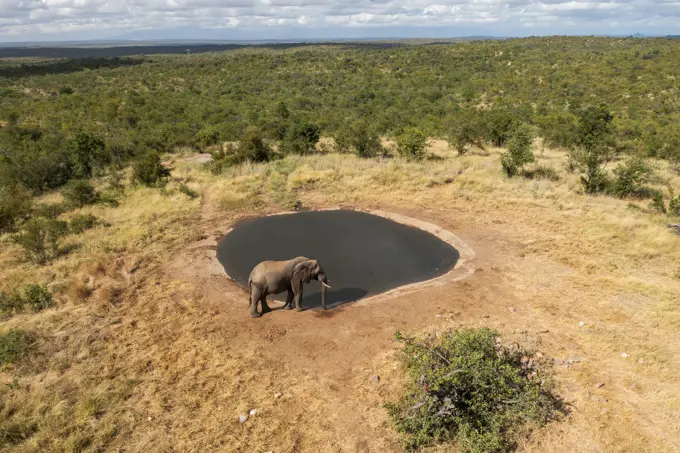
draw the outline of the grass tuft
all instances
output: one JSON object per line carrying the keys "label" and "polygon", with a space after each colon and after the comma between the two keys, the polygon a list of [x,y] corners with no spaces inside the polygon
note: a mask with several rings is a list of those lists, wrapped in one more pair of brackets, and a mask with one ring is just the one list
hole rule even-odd
{"label": "grass tuft", "polygon": [[12,329],[5,333],[0,335],[0,365],[9,364],[14,364],[24,357],[30,354],[36,350],[37,336],[33,333],[28,331],[17,329]]}

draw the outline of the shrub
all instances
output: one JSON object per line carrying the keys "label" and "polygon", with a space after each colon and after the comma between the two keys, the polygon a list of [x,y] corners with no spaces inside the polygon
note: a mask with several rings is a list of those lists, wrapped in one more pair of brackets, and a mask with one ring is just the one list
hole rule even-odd
{"label": "shrub", "polygon": [[281,145],[282,151],[287,154],[308,154],[314,152],[316,143],[319,141],[320,135],[320,129],[316,124],[308,122],[303,122],[301,123],[295,123],[288,128],[285,136]]}
{"label": "shrub", "polygon": [[170,174],[170,171],[162,165],[160,156],[157,151],[149,150],[137,158],[133,165],[134,177],[135,181],[150,187],[162,185]]}
{"label": "shrub", "polygon": [[52,219],[56,219],[56,218],[67,210],[67,206],[63,203],[43,203],[37,205],[33,207],[32,215],[38,217],[43,217]]}
{"label": "shrub", "polygon": [[571,166],[582,171],[581,181],[586,193],[596,193],[604,191],[609,186],[609,181],[603,167],[611,159],[612,147],[613,127],[612,122],[614,118],[605,105],[597,107],[590,107],[581,111],[576,128],[576,132],[572,151],[569,156]]}
{"label": "shrub", "polygon": [[106,163],[105,150],[105,143],[103,139],[88,133],[79,133],[71,140],[70,145],[73,157],[75,176],[82,178],[88,178],[92,176],[93,170],[96,166],[101,166]]}
{"label": "shrub", "polygon": [[28,216],[30,212],[32,202],[30,197],[27,192],[19,187],[12,187],[0,186],[0,233],[14,230],[17,221]]}
{"label": "shrub", "polygon": [[199,196],[198,192],[195,191],[191,189],[183,183],[180,183],[179,187],[179,191],[187,196],[192,199],[198,198]]}
{"label": "shrub", "polygon": [[36,217],[30,219],[23,224],[19,233],[15,234],[11,239],[23,248],[27,259],[38,264],[44,264],[49,260],[59,255],[59,240],[68,233],[68,224],[62,221],[40,217]]}
{"label": "shrub", "polygon": [[368,122],[364,120],[358,120],[346,126],[339,131],[334,138],[339,149],[344,152],[353,152],[360,157],[373,157],[382,152],[383,148],[380,142],[380,136],[374,128],[372,128]]}
{"label": "shrub", "polygon": [[36,348],[36,335],[28,331],[17,329],[12,329],[5,333],[0,335],[0,365],[7,364],[12,364],[17,362],[22,358],[34,351]]}
{"label": "shrub", "polygon": [[646,163],[645,159],[638,157],[633,157],[623,164],[618,165],[613,171],[615,178],[609,185],[608,192],[620,198],[626,197],[640,193],[643,185],[650,181],[654,174],[654,170]]}
{"label": "shrub", "polygon": [[548,363],[540,360],[534,354],[519,347],[504,347],[498,341],[498,332],[483,328],[444,332],[438,337],[431,335],[423,340],[408,338],[397,333],[396,339],[403,343],[405,363],[411,377],[411,385],[400,401],[386,406],[398,430],[407,436],[405,446],[410,452],[431,444],[456,440],[464,451],[486,453],[510,451],[518,437],[525,434],[532,425],[541,425],[553,419],[562,406],[561,400],[553,394],[554,386]]}
{"label": "shrub", "polygon": [[675,216],[680,216],[680,196],[676,196],[678,197],[672,197],[669,202],[668,207],[668,213]]}
{"label": "shrub", "polygon": [[0,292],[0,313],[11,316],[20,312],[23,310],[24,303],[23,299],[19,293],[15,291],[11,293]]}
{"label": "shrub", "polygon": [[448,133],[449,141],[450,146],[459,153],[457,155],[464,155],[473,145],[484,150],[483,135],[483,127],[474,111],[469,111],[454,118],[451,122]]}
{"label": "shrub", "polygon": [[651,194],[652,201],[648,206],[650,210],[660,213],[665,214],[667,213],[665,202],[663,195],[660,191],[654,190]]}
{"label": "shrub", "polygon": [[34,311],[40,311],[53,306],[53,302],[51,294],[45,285],[35,284],[31,284],[24,287],[23,302],[26,304],[30,305]]}
{"label": "shrub", "polygon": [[515,129],[507,143],[507,151],[501,154],[501,164],[504,171],[508,177],[513,177],[525,165],[534,161],[533,153],[531,148],[534,136],[534,130],[532,126],[523,122]]}
{"label": "shrub", "polygon": [[258,128],[252,126],[247,128],[242,136],[240,137],[238,146],[236,150],[236,155],[239,162],[247,161],[256,162],[268,162],[271,158],[271,151],[268,145],[264,142],[262,134]]}
{"label": "shrub", "polygon": [[91,184],[85,180],[74,180],[69,182],[67,186],[61,191],[62,195],[66,201],[68,203],[75,207],[82,207],[86,205],[94,204],[98,201],[99,195]]}
{"label": "shrub", "polygon": [[404,129],[403,133],[397,137],[397,150],[400,156],[408,160],[419,161],[425,158],[427,142],[427,135],[419,129],[410,127]]}
{"label": "shrub", "polygon": [[97,217],[91,214],[75,214],[69,224],[69,228],[70,232],[74,234],[78,234],[82,233],[87,230],[93,228],[97,225],[98,221]]}
{"label": "shrub", "polygon": [[213,125],[211,126],[207,126],[198,131],[195,135],[195,139],[198,144],[202,146],[208,146],[217,144],[220,140],[221,134],[218,126]]}

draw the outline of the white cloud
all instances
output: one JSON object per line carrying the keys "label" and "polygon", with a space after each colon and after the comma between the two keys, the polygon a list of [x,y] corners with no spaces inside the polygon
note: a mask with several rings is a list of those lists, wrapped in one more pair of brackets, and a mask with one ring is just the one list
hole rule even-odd
{"label": "white cloud", "polygon": [[614,32],[614,27],[622,33],[649,30],[673,32],[680,20],[680,2],[673,0],[468,0],[406,0],[349,0],[341,1],[319,0],[0,0],[0,37],[21,36],[28,40],[45,36],[83,33],[90,38],[115,35],[137,30],[185,28],[202,29],[228,28],[239,29],[258,28],[281,36],[291,26],[312,30],[325,30],[331,27],[377,29],[384,27],[452,27],[452,36],[461,27],[466,30],[480,29],[497,35],[510,34],[521,27],[534,28],[541,34],[560,33],[559,25],[571,24],[570,30],[596,34]]}

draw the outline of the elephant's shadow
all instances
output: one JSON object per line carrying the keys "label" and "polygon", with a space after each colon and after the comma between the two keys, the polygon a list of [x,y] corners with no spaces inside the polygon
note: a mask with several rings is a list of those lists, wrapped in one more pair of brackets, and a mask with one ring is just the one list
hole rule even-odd
{"label": "elephant's shadow", "polygon": [[[339,289],[331,289],[327,291],[326,298],[326,303],[327,309],[331,309],[350,303],[357,301],[366,295],[369,291],[359,288],[343,288]],[[310,309],[322,307],[321,294],[317,292],[312,294],[304,295],[302,299],[302,304],[305,309]],[[281,301],[279,297],[275,299]],[[285,298],[285,293],[283,295]]]}

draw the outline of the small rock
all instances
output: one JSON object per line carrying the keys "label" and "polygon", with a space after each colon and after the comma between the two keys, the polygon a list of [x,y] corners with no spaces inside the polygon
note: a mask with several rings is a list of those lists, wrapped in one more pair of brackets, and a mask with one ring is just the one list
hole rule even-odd
{"label": "small rock", "polygon": [[150,415],[148,418],[148,421],[152,421],[152,417]]}
{"label": "small rock", "polygon": [[434,317],[439,318],[443,317],[442,316],[441,314],[438,314]]}
{"label": "small rock", "polygon": [[606,408],[602,408],[604,409],[601,409],[600,413],[602,414],[600,415],[603,415],[607,413],[607,409]]}
{"label": "small rock", "polygon": [[644,364],[647,362],[643,359],[639,359],[638,362],[638,364]]}
{"label": "small rock", "polygon": [[488,314],[484,314],[483,317],[484,319],[488,319],[490,316]]}
{"label": "small rock", "polygon": [[282,397],[283,395],[283,394],[279,392],[280,393],[276,393],[274,396],[275,399],[278,399]]}
{"label": "small rock", "polygon": [[583,362],[584,359],[581,357],[575,356],[571,357],[571,356],[567,358],[567,362],[568,364],[579,363]]}
{"label": "small rock", "polygon": [[601,382],[599,383],[598,383],[594,386],[597,388],[602,388],[605,384]]}
{"label": "small rock", "polygon": [[248,420],[249,416],[244,414],[239,416],[239,423],[243,424],[244,423]]}
{"label": "small rock", "polygon": [[516,311],[514,307],[509,307],[509,311],[511,312],[515,312]]}
{"label": "small rock", "polygon": [[629,354],[625,352],[623,352],[622,354],[621,352],[621,357],[625,359],[627,359],[629,356]]}
{"label": "small rock", "polygon": [[380,377],[376,375],[374,375],[369,377],[369,381],[374,384],[378,384],[380,381]]}
{"label": "small rock", "polygon": [[581,321],[580,321],[578,325],[580,326],[578,327],[582,327],[585,326],[585,322]]}
{"label": "small rock", "polygon": [[249,412],[250,416],[253,416],[257,414],[257,410],[255,409],[253,409]]}

